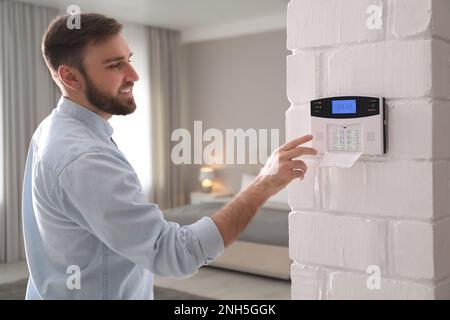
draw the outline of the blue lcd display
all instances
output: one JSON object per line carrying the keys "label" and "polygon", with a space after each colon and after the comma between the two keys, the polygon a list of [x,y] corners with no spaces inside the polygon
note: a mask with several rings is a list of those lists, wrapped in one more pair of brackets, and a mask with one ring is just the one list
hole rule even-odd
{"label": "blue lcd display", "polygon": [[356,114],[356,100],[332,100],[332,114]]}

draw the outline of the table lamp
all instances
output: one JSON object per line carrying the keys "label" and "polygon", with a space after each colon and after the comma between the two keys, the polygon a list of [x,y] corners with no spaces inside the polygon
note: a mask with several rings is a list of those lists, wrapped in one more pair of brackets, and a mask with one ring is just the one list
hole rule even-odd
{"label": "table lamp", "polygon": [[206,193],[210,193],[212,190],[214,176],[214,172],[213,168],[207,167],[202,167],[201,169],[200,167],[199,178],[200,183],[201,181],[202,192]]}

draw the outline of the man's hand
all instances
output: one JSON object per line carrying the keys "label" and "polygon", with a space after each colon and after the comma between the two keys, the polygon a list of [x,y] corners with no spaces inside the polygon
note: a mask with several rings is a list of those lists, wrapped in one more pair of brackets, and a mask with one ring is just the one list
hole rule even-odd
{"label": "man's hand", "polygon": [[303,180],[307,170],[307,165],[301,160],[294,159],[304,155],[317,155],[317,151],[313,148],[299,147],[300,145],[309,142],[314,138],[310,135],[307,135],[288,142],[273,152],[266,164],[257,177],[246,189],[238,194],[233,200],[212,216],[213,221],[215,222],[222,236],[225,246],[227,246],[237,238],[237,237],[248,224],[261,206],[265,202],[272,196],[287,186],[293,179],[298,178]]}
{"label": "man's hand", "polygon": [[311,135],[306,135],[293,140],[283,145],[272,153],[264,167],[253,183],[254,184],[261,185],[263,190],[266,190],[269,197],[277,193],[287,186],[293,179],[298,178],[303,180],[308,168],[305,162],[301,160],[295,159],[303,155],[317,155],[317,150],[305,147],[298,147],[314,139]]}

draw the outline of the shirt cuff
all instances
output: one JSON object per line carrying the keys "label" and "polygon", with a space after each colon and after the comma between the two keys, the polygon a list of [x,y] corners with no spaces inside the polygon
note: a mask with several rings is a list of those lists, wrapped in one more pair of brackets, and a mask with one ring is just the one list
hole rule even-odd
{"label": "shirt cuff", "polygon": [[206,258],[208,263],[212,262],[216,257],[223,253],[224,249],[224,244],[223,239],[216,225],[210,217],[204,217],[196,222],[190,225],[191,230],[197,237],[199,241],[202,251]]}

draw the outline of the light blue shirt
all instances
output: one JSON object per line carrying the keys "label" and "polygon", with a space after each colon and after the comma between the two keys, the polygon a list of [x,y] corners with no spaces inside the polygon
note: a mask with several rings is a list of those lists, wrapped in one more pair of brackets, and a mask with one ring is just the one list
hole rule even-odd
{"label": "light blue shirt", "polygon": [[[23,224],[26,254],[30,276],[25,299],[153,299],[153,275],[180,277],[192,275],[203,265],[207,264],[224,251],[223,240],[214,222],[207,216],[191,225],[182,227],[175,223],[166,221],[157,205],[146,201],[141,184],[133,168],[111,139],[113,130],[109,123],[93,112],[67,99],[62,97],[54,110],[40,125],[34,134],[29,148],[23,187]],[[79,290],[76,280],[79,269]]]}

